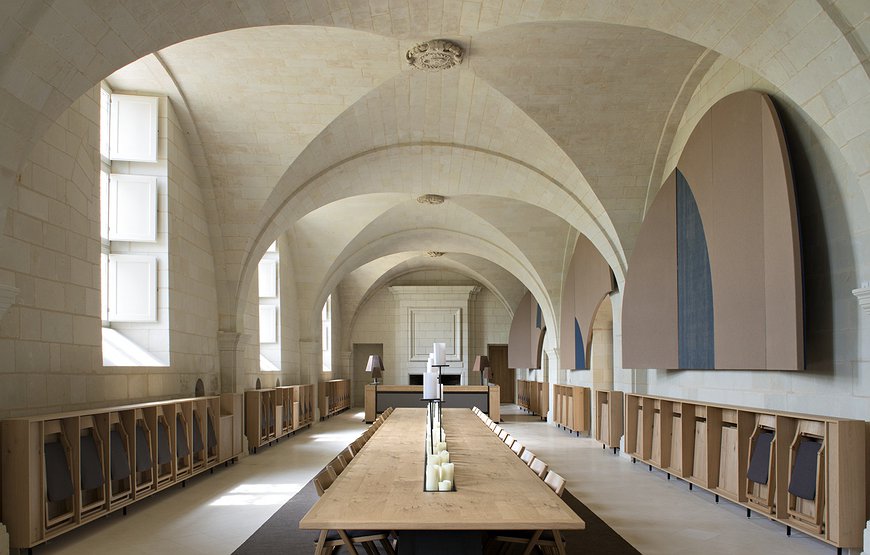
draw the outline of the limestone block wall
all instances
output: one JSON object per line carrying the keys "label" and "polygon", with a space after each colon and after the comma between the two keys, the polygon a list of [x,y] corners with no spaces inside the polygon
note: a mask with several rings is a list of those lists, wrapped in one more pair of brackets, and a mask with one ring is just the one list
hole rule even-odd
{"label": "limestone block wall", "polygon": [[169,109],[161,132],[164,155],[169,157],[169,195],[170,271],[167,294],[170,301],[170,365],[166,367],[102,367],[100,304],[99,177],[99,87],[94,87],[66,110],[37,144],[20,172],[0,242],[0,283],[19,288],[18,298],[0,322],[0,417],[192,394],[196,380],[202,378],[209,394],[218,390],[216,294],[210,245],[205,230],[205,213],[185,140],[173,112]]}

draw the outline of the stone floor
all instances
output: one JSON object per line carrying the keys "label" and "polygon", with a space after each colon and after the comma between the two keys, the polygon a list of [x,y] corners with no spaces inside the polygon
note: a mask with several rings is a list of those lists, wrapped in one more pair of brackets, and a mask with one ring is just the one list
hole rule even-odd
{"label": "stone floor", "polygon": [[[332,418],[226,468],[191,479],[184,488],[176,486],[131,506],[127,516],[116,514],[87,525],[35,549],[36,555],[113,553],[118,554],[170,553],[213,554],[230,553],[364,429],[361,410],[352,409]],[[690,492],[684,482],[666,479],[666,475],[602,449],[600,444],[545,423],[512,405],[503,405],[503,426],[568,480],[568,489],[644,554],[791,554],[834,554],[835,548],[796,532],[788,539],[783,526],[756,515],[747,520],[743,508],[725,501],[715,504],[712,495],[697,489]]]}

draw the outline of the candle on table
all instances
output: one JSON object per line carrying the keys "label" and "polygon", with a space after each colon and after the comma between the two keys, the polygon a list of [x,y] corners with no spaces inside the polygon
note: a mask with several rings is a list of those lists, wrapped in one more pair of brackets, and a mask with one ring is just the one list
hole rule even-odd
{"label": "candle on table", "polygon": [[445,450],[440,452],[439,457],[440,455],[440,461],[443,465],[443,463],[448,463],[450,460],[448,451]]}
{"label": "candle on table", "polygon": [[446,480],[442,481],[440,481],[438,485],[438,490],[441,491],[451,491],[452,487],[452,481]]}
{"label": "candle on table", "polygon": [[434,466],[440,465],[441,461],[440,455],[440,451],[439,453],[427,455],[427,464],[430,465],[436,465]]}
{"label": "candle on table", "polygon": [[434,358],[434,366],[442,366],[446,364],[445,349],[446,351],[446,343],[438,342],[433,344]]}
{"label": "candle on table", "polygon": [[440,453],[447,450],[447,446],[446,442],[438,442],[436,443],[435,452]]}
{"label": "candle on table", "polygon": [[433,465],[427,465],[425,476],[425,491],[438,491],[440,474],[439,469]]}
{"label": "candle on table", "polygon": [[454,463],[448,463],[442,463],[441,468],[441,476],[440,476],[442,480],[453,481],[454,477]]}
{"label": "candle on table", "polygon": [[439,398],[438,393],[439,395],[437,376],[435,373],[428,372],[423,375],[423,383],[424,387],[423,396],[424,399],[435,399]]}

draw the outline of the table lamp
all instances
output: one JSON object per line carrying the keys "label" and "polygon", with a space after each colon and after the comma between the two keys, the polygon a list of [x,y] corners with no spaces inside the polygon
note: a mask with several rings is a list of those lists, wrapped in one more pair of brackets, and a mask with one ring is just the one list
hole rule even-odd
{"label": "table lamp", "polygon": [[365,371],[372,373],[373,383],[378,384],[382,376],[382,372],[384,371],[384,367],[382,363],[380,355],[370,355],[368,359],[367,366]]}
{"label": "table lamp", "polygon": [[475,359],[473,370],[475,372],[481,372],[481,385],[486,385],[489,381],[489,376],[490,364],[487,356],[483,355],[478,355]]}

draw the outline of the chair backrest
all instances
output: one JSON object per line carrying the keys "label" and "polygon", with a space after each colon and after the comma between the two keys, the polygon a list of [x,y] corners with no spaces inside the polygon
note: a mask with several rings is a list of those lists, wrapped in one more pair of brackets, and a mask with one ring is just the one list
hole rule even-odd
{"label": "chair backrest", "polygon": [[530,466],[532,462],[536,457],[532,451],[525,449],[520,456],[521,460],[525,463]]}
{"label": "chair backrest", "polygon": [[490,421],[488,424],[488,426],[491,430],[495,432],[495,430],[498,426],[494,421]]}
{"label": "chair backrest", "polygon": [[358,437],[351,445],[354,453],[355,454],[359,453],[365,444],[366,443],[366,439],[362,437]]}
{"label": "chair backrest", "polygon": [[363,432],[362,436],[367,442],[368,440],[374,432],[371,428],[368,428]]}
{"label": "chair backrest", "polygon": [[345,466],[349,465],[351,461],[355,456],[355,452],[353,451],[352,447],[349,446],[337,456],[342,462]]}
{"label": "chair backrest", "polygon": [[510,449],[516,441],[514,437],[509,434],[507,434],[503,439],[504,442]]}
{"label": "chair backrest", "polygon": [[511,449],[517,456],[521,456],[524,451],[524,447],[519,441],[515,441],[511,447]]}
{"label": "chair backrest", "polygon": [[333,472],[336,477],[340,475],[346,467],[346,464],[342,461],[340,456],[335,457],[327,466],[332,469]]}
{"label": "chair backrest", "polygon": [[478,407],[474,406],[472,409],[473,413],[478,414],[479,414],[480,410]]}
{"label": "chair backrest", "polygon": [[489,426],[494,423],[493,419],[492,421],[487,415],[487,417],[483,419],[485,424],[488,426]]}
{"label": "chair backrest", "polygon": [[503,429],[502,428],[498,434],[498,437],[504,441],[507,436],[509,435],[507,431]]}
{"label": "chair backrest", "polygon": [[552,471],[549,471],[546,476],[544,481],[555,493],[561,497],[564,491],[566,482],[564,478]]}
{"label": "chair backrest", "polygon": [[535,458],[530,465],[531,470],[537,474],[543,480],[547,474],[548,470],[548,465],[543,460]]}
{"label": "chair backrest", "polygon": [[322,496],[332,484],[334,480],[334,476],[331,470],[328,466],[315,476],[314,480],[315,488],[319,496]]}

